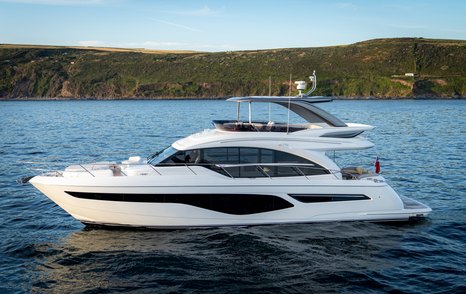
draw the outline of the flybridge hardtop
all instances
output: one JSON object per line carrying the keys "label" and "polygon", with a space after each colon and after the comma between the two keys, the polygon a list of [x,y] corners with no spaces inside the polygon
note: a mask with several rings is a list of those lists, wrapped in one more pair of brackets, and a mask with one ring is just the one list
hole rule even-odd
{"label": "flybridge hardtop", "polygon": [[[229,99],[226,101],[237,102],[237,116],[236,120],[214,120],[213,123],[218,130],[230,132],[261,132],[292,133],[298,132],[302,135],[320,137],[351,138],[355,137],[365,131],[373,129],[373,126],[363,124],[349,123],[348,124],[314,104],[333,101],[331,97],[313,96],[308,96],[315,90],[316,80],[315,72],[310,78],[313,83],[312,89],[304,95],[302,92],[307,84],[303,81],[295,82],[298,86],[299,94],[293,97],[289,96],[257,96],[235,97]],[[253,120],[251,103],[272,103],[283,107],[296,114],[308,123],[299,123]],[[249,103],[249,119],[246,121],[240,121],[240,103]]]}
{"label": "flybridge hardtop", "polygon": [[250,106],[248,120],[240,120],[239,109],[236,120],[214,120],[215,129],[205,130],[182,139],[145,159],[136,155],[121,162],[102,162],[71,165],[60,171],[53,171],[33,177],[29,182],[76,219],[87,225],[159,228],[178,228],[234,226],[335,221],[403,221],[427,216],[432,209],[410,198],[401,197],[387,184],[378,167],[375,173],[361,167],[340,167],[324,152],[333,151],[371,148],[373,144],[359,135],[373,126],[344,122],[314,104],[329,102],[330,98],[308,96],[316,87],[315,73],[310,77],[313,84],[311,90],[305,94],[306,83],[300,80],[296,84],[300,94],[295,97],[236,97],[228,100],[240,103],[274,103],[301,116],[306,123],[293,123],[289,121],[253,120]]}
{"label": "flybridge hardtop", "polygon": [[322,109],[312,104],[315,103],[329,102],[333,99],[322,97],[313,97],[299,98],[264,96],[249,96],[247,97],[234,97],[227,100],[228,101],[237,102],[239,103],[246,102],[250,103],[254,102],[265,103],[273,103],[289,109],[310,123],[326,123],[333,127],[347,127],[347,125],[341,120]]}

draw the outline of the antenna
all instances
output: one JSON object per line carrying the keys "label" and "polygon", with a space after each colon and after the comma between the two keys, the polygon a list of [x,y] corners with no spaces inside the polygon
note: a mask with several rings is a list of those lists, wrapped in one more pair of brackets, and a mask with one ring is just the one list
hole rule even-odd
{"label": "antenna", "polygon": [[306,89],[307,83],[304,81],[295,81],[296,86],[297,84],[297,89],[299,92],[298,97],[302,97],[305,95],[301,92]]}
{"label": "antenna", "polygon": [[311,82],[312,84],[313,82],[313,85],[311,89],[304,95],[307,96],[308,96],[316,90],[317,80],[316,76],[316,72],[314,69],[312,77],[311,75],[310,77],[309,75],[309,78]]}

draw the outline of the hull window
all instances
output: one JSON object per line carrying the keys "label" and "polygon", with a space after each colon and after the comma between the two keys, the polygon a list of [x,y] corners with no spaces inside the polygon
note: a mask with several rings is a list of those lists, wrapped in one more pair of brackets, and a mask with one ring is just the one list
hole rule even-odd
{"label": "hull window", "polygon": [[331,202],[350,201],[365,200],[370,200],[371,198],[365,195],[361,194],[290,194],[291,197],[301,202],[306,203],[310,203]]}
{"label": "hull window", "polygon": [[99,193],[77,192],[66,191],[66,193],[74,197],[86,199],[106,201],[129,202],[158,203],[171,203],[184,204],[224,213],[236,215],[243,215],[267,212],[293,207],[293,204],[277,196],[269,195],[243,194],[133,194],[111,193]]}

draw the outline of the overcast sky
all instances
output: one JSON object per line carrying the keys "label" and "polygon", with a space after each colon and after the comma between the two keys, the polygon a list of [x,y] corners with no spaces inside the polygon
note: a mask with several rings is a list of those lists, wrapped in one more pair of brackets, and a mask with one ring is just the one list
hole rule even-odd
{"label": "overcast sky", "polygon": [[358,0],[341,1],[325,0],[321,1],[303,0],[275,1],[234,0],[230,1],[192,0],[151,1],[142,0],[0,0],[0,43],[58,45],[72,46],[77,45],[157,49],[174,49],[208,51],[220,51],[302,47],[312,47],[348,44],[374,38],[415,37],[451,39],[466,39],[466,1],[458,0],[433,1],[429,0]]}

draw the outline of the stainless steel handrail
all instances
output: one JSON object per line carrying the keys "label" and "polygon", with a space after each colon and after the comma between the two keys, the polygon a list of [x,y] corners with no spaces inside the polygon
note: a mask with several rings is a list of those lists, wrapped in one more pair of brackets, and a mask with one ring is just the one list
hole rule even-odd
{"label": "stainless steel handrail", "polygon": [[[85,170],[87,172],[93,176],[91,177],[95,177],[96,176],[92,173],[81,164],[78,165]],[[99,164],[94,164],[97,165]]]}
{"label": "stainless steel handrail", "polygon": [[322,170],[326,170],[328,169],[320,168],[316,167],[315,164],[307,163],[241,163],[239,164],[217,164],[225,167],[232,167],[251,166],[258,166],[256,165],[265,166],[287,166],[292,167],[297,166],[310,167]]}
{"label": "stainless steel handrail", "polygon": [[[163,172],[157,169],[161,167],[185,167],[191,171],[195,175],[199,175],[192,167],[199,166],[211,169],[216,168],[221,173],[233,179],[239,178],[232,175],[227,169],[237,167],[254,167],[263,175],[271,179],[278,176],[271,175],[264,167],[290,167],[297,171],[298,175],[296,176],[305,177],[308,181],[310,175],[308,175],[300,168],[307,168],[326,171],[338,178],[337,174],[346,174],[339,170],[331,170],[316,166],[315,164],[305,163],[250,163],[228,164],[206,163],[173,163],[153,166],[155,165],[144,163],[135,165],[147,165],[159,175],[162,176]],[[77,164],[82,170],[88,173],[93,177],[97,176],[92,172],[95,166],[104,166],[109,164],[105,163],[93,163],[89,164]],[[115,166],[117,171],[123,176],[128,176],[122,169],[120,164],[111,164],[110,167]],[[89,165],[86,169],[85,165]],[[88,169],[90,165],[92,168]]]}
{"label": "stainless steel handrail", "polygon": [[217,164],[217,166],[223,168],[223,169],[233,167],[244,167],[251,166],[255,167],[262,173],[266,175],[270,178],[272,178],[275,176],[272,176],[268,173],[261,167],[290,167],[297,170],[298,172],[308,180],[310,180],[306,174],[299,167],[304,167],[313,169],[318,170],[324,170],[337,177],[336,173],[337,174],[342,172],[340,171],[332,170],[324,169],[326,168],[317,167],[313,164],[299,163],[244,163],[242,164]]}

